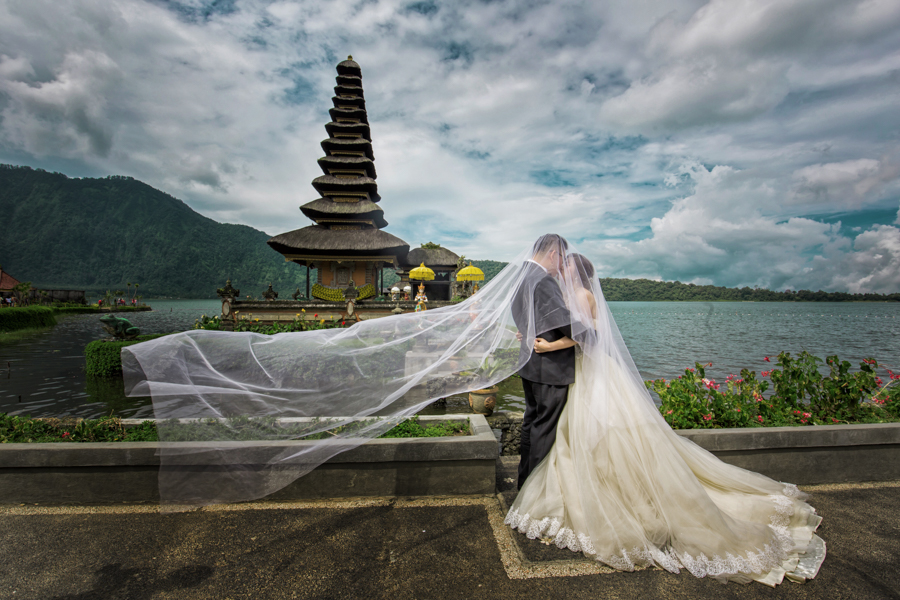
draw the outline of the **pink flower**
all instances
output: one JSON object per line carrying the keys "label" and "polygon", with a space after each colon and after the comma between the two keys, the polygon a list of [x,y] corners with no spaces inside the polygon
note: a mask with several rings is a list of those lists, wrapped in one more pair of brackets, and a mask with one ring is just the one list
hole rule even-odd
{"label": "pink flower", "polygon": [[835,424],[839,422],[837,419],[832,417],[831,419],[834,424],[835,422]]}
{"label": "pink flower", "polygon": [[758,415],[757,418],[757,420],[761,423],[763,423],[764,420],[762,416]]}
{"label": "pink flower", "polygon": [[767,356],[762,359],[766,362],[770,362],[770,358]]}
{"label": "pink flower", "polygon": [[673,412],[673,410],[668,410],[666,414],[672,414]]}
{"label": "pink flower", "polygon": [[708,421],[712,419],[712,413],[703,416],[704,421],[705,420]]}
{"label": "pink flower", "polygon": [[767,377],[771,374],[771,371],[762,371],[760,376]]}

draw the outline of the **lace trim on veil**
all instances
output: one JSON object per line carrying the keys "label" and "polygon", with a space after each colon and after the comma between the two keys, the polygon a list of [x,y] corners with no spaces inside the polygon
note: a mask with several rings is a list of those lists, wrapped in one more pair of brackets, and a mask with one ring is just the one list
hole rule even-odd
{"label": "lace trim on veil", "polygon": [[618,570],[632,571],[637,567],[657,566],[673,573],[679,573],[682,567],[697,577],[764,573],[781,565],[793,549],[794,545],[788,526],[794,511],[794,498],[799,496],[799,489],[793,484],[786,484],[781,494],[769,495],[776,511],[769,520],[774,539],[772,543],[741,556],[728,553],[723,557],[716,555],[710,558],[702,554],[695,556],[685,553],[679,553],[670,548],[664,550],[654,547],[621,549],[621,554],[604,556],[598,555],[588,535],[563,526],[558,518],[533,519],[529,514],[520,515],[517,509],[511,509],[505,519],[506,524],[523,533],[530,539],[552,538],[556,546],[585,554]]}

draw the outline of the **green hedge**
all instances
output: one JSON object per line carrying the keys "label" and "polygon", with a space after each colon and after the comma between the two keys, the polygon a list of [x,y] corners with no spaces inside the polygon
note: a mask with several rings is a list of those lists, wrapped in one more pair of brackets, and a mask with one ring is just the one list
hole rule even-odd
{"label": "green hedge", "polygon": [[85,370],[88,375],[108,377],[118,375],[122,373],[121,349],[127,346],[157,338],[169,334],[156,334],[152,335],[141,335],[133,340],[124,341],[110,340],[97,340],[88,344],[85,348],[86,365]]}
{"label": "green hedge", "polygon": [[47,327],[55,326],[56,322],[53,309],[45,307],[28,306],[30,307],[12,307],[0,308],[0,332],[13,331],[21,329]]}
{"label": "green hedge", "polygon": [[[118,417],[105,417],[96,420],[71,417],[34,419],[0,413],[0,443],[96,442],[155,442],[159,440],[156,424],[151,421],[144,421],[139,426],[125,427]],[[180,440],[189,441],[218,440],[251,441],[283,438],[291,434],[294,428],[299,435],[303,433],[303,425],[278,424],[276,419],[236,417],[223,422],[213,419],[178,424],[172,423],[168,425],[167,441]],[[380,438],[437,437],[468,435],[469,421],[451,421],[424,426],[419,423],[418,417],[414,416],[381,435]],[[321,439],[333,435],[325,432],[321,432],[306,439]]]}

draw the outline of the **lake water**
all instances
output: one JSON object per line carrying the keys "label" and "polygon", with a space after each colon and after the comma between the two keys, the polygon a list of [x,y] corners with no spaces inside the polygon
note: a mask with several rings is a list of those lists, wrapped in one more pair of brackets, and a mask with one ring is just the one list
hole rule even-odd
{"label": "lake water", "polygon": [[[786,351],[796,354],[804,349],[822,358],[833,353],[851,362],[855,370],[862,359],[872,357],[896,370],[900,365],[900,303],[766,303],[614,302],[609,305],[643,378],[673,378],[695,362],[712,363],[707,375],[718,380],[745,367],[758,371],[773,367],[762,359]],[[60,318],[56,327],[15,341],[0,343],[0,412],[36,416],[74,415],[94,418],[112,413],[129,418],[153,417],[149,399],[124,398],[121,379],[87,378],[84,373],[84,347],[91,341],[105,336],[96,315],[75,315]],[[200,315],[219,313],[219,300],[150,300],[153,311],[125,315],[143,333],[161,333],[189,329]],[[508,390],[500,402],[500,408],[521,408],[524,402],[514,390]],[[447,403],[450,411],[466,410],[461,399]]]}

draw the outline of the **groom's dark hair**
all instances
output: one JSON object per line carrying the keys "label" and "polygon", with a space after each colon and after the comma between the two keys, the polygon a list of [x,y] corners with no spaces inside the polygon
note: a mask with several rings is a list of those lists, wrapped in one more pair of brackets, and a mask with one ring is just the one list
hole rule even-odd
{"label": "groom's dark hair", "polygon": [[561,236],[552,233],[550,234],[545,234],[537,239],[533,247],[533,256],[543,254],[551,250],[555,249],[559,251],[561,255],[565,256],[568,245],[567,241]]}

